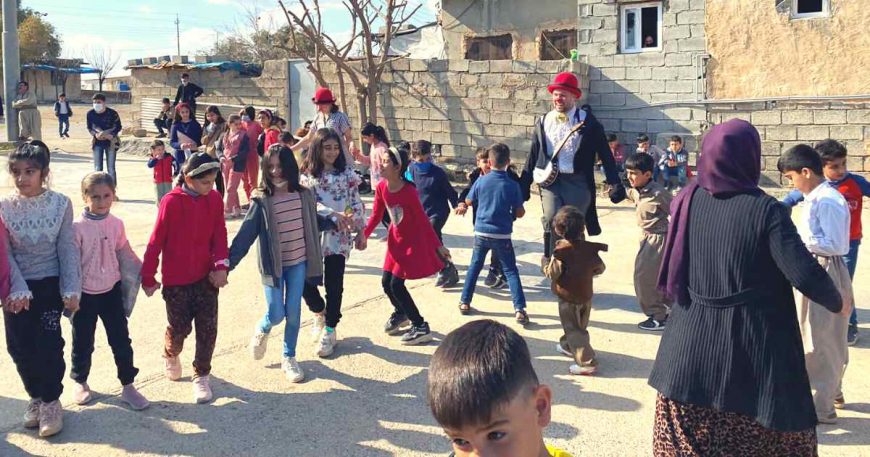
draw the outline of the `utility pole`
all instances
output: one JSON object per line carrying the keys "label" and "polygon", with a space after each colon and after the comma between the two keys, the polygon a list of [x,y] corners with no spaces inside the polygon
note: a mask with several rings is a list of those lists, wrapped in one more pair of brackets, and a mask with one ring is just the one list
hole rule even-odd
{"label": "utility pole", "polygon": [[180,25],[178,14],[176,14],[176,18],[175,23],[176,27],[177,43],[177,55],[179,56],[181,55],[180,48],[180,32],[179,23]]}
{"label": "utility pole", "polygon": [[3,25],[2,34],[3,62],[4,88],[4,101],[7,141],[18,141],[19,130],[17,113],[12,107],[12,103],[17,93],[17,83],[20,76],[19,47],[17,28],[17,12],[18,0],[2,0]]}

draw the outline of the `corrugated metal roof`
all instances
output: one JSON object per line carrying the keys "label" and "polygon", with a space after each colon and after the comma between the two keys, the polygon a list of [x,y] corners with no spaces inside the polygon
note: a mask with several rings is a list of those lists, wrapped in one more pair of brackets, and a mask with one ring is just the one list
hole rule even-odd
{"label": "corrugated metal roof", "polygon": [[44,64],[25,64],[21,66],[25,70],[31,69],[33,70],[54,71],[58,71],[64,73],[72,73],[85,74],[100,73],[100,70],[95,68],[83,66],[79,67],[60,67]]}

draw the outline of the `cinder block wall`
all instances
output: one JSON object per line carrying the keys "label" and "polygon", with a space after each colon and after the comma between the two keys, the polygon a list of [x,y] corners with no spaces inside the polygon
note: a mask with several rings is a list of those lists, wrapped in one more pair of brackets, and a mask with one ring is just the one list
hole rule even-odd
{"label": "cinder block wall", "polygon": [[[380,118],[376,121],[386,129],[391,140],[427,140],[439,147],[442,157],[464,163],[473,163],[476,148],[498,142],[506,143],[514,151],[513,160],[518,163],[524,162],[530,148],[535,118],[552,109],[550,98],[547,88],[556,74],[562,71],[572,71],[581,76],[585,76],[585,66],[577,63],[553,61],[536,61],[400,60],[393,63],[390,70],[385,73],[378,102]],[[347,106],[341,107],[351,118],[355,129],[359,127],[356,103],[348,83]],[[338,79],[331,64],[325,64],[325,78],[338,97]]]}
{"label": "cinder block wall", "polygon": [[608,0],[580,0],[579,40],[578,49],[580,55],[587,57],[590,86],[588,102],[607,131],[616,133],[625,144],[633,147],[637,134],[644,133],[661,146],[667,146],[668,138],[675,134],[683,136],[687,148],[694,153],[697,149],[697,140],[707,121],[705,106],[694,101],[703,98],[700,70],[696,64],[698,56],[705,53],[705,0],[671,0],[663,3],[661,50],[636,53],[621,53],[619,38],[620,6],[631,6],[631,3]]}
{"label": "cinder block wall", "polygon": [[870,103],[822,102],[814,103],[781,101],[777,102],[742,103],[723,105],[710,105],[709,110],[709,121],[715,124],[735,118],[743,119],[752,123],[758,130],[761,136],[763,157],[762,168],[766,184],[771,185],[785,184],[776,166],[779,156],[790,147],[802,143],[811,145],[821,140],[832,138],[845,144],[848,150],[847,166],[850,171],[870,177]]}
{"label": "cinder block wall", "polygon": [[132,104],[139,104],[142,98],[174,98],[181,74],[186,72],[190,74],[191,81],[204,89],[204,94],[198,98],[198,105],[203,109],[210,103],[237,105],[252,105],[260,107],[270,107],[282,113],[286,111],[287,101],[286,86],[288,77],[286,60],[266,61],[261,76],[257,77],[240,76],[237,71],[197,70],[183,70],[179,69],[159,70],[144,68],[135,68],[131,70],[131,82]]}

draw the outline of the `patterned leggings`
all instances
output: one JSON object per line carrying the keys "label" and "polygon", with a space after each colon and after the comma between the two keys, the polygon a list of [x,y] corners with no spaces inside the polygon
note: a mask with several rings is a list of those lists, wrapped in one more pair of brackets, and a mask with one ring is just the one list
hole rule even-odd
{"label": "patterned leggings", "polygon": [[164,358],[178,357],[182,351],[185,338],[191,333],[194,323],[196,327],[196,346],[193,366],[196,377],[209,375],[211,368],[211,361],[216,343],[218,314],[218,291],[206,278],[193,284],[182,286],[165,287],[162,292],[166,305],[168,324],[165,335],[165,343]]}

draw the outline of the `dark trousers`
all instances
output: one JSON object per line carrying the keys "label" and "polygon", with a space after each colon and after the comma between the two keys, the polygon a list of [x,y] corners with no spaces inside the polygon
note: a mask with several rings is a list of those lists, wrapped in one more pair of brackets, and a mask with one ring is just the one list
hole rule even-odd
{"label": "dark trousers", "polygon": [[185,338],[192,332],[194,323],[196,327],[196,346],[193,367],[197,377],[205,376],[210,374],[212,358],[216,342],[218,313],[218,290],[211,285],[208,278],[189,285],[164,287],[162,292],[166,305],[168,324],[165,335],[165,343],[164,356],[169,358],[179,356],[182,350]]}
{"label": "dark trousers", "polygon": [[58,114],[59,132],[59,136],[64,136],[68,134],[69,129],[70,125],[69,118],[70,116],[67,114]]}
{"label": "dark trousers", "polygon": [[56,276],[37,280],[27,281],[28,286],[33,295],[29,309],[16,314],[4,312],[4,319],[7,349],[15,365],[28,395],[34,399],[40,399],[44,402],[51,402],[58,399],[63,389],[62,380],[65,370],[63,351],[64,342],[61,332],[60,319],[64,307],[59,288],[59,280]]}
{"label": "dark trousers", "polygon": [[159,134],[163,135],[165,133],[164,130],[165,128],[168,132],[171,129],[172,121],[171,119],[167,119],[163,120],[164,119],[154,118],[154,124],[157,129]]}
{"label": "dark trousers", "polygon": [[406,316],[414,326],[422,326],[425,322],[405,285],[405,280],[397,277],[388,271],[384,271],[382,278],[382,287],[394,307],[395,313]]}
{"label": "dark trousers", "polygon": [[306,282],[303,291],[303,297],[310,311],[314,313],[321,313],[325,311],[325,325],[334,329],[339,323],[341,316],[341,309],[344,277],[346,264],[346,259],[344,255],[338,254],[326,256],[323,261],[324,267],[324,281],[326,296],[326,300],[320,295],[318,287]]}
{"label": "dark trousers", "polygon": [[112,350],[117,370],[117,376],[122,385],[132,384],[139,370],[133,365],[133,352],[129,335],[126,315],[123,306],[123,299],[120,281],[109,292],[94,295],[82,293],[79,311],[72,316],[72,346],[71,369],[70,377],[78,383],[83,383],[87,381],[91,367],[96,327],[98,317],[103,323],[108,342]]}
{"label": "dark trousers", "polygon": [[443,238],[442,231],[447,221],[447,216],[442,217],[438,216],[430,216],[429,220],[438,238],[443,246]]}

